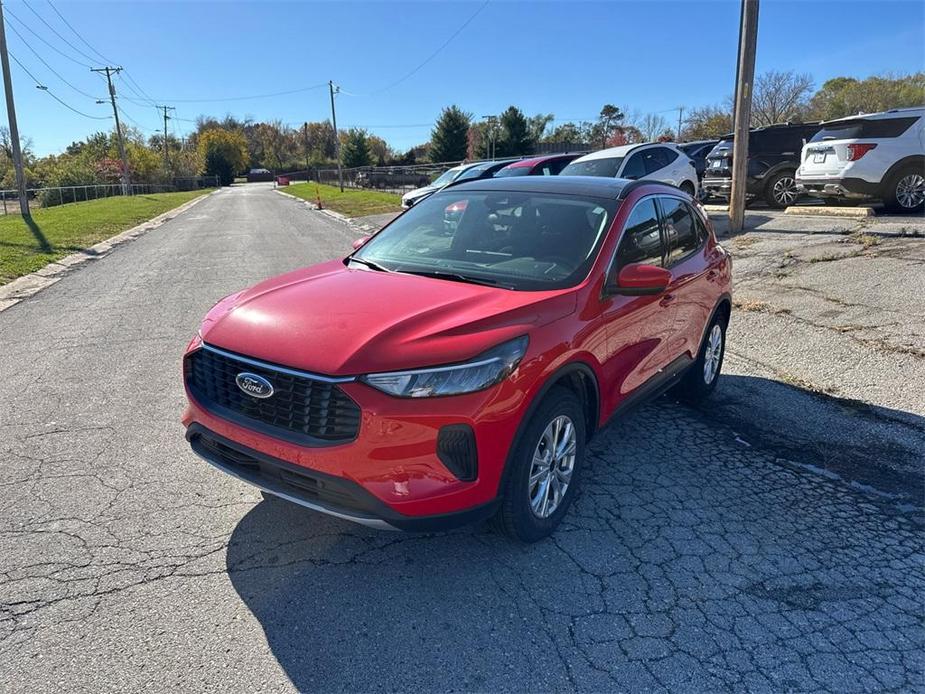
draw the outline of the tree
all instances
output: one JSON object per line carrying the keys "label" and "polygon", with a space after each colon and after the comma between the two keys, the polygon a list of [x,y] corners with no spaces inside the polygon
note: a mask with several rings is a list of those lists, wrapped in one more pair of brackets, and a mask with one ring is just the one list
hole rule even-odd
{"label": "tree", "polygon": [[803,119],[808,109],[807,99],[814,83],[810,75],[791,72],[769,71],[758,76],[755,82],[751,114],[751,127],[757,127],[771,125],[778,123]]}
{"label": "tree", "polygon": [[241,131],[213,128],[199,134],[197,146],[198,151],[204,163],[206,175],[218,175],[222,185],[228,185],[233,182],[235,176],[245,170],[248,164],[249,157],[247,141]]}
{"label": "tree", "polygon": [[731,112],[719,106],[707,106],[693,109],[689,112],[685,120],[680,139],[684,141],[715,139],[732,132],[733,125]]}
{"label": "tree", "polygon": [[368,140],[371,157],[377,166],[384,166],[394,158],[392,150],[383,138],[375,135],[369,135]]}
{"label": "tree", "polygon": [[543,138],[543,142],[555,143],[582,144],[585,140],[580,126],[572,122],[566,122],[555,127],[550,134]]}
{"label": "tree", "polygon": [[370,165],[371,158],[370,151],[368,134],[366,130],[358,128],[351,128],[347,132],[343,140],[342,149],[342,162],[344,167],[348,168],[352,168]]}
{"label": "tree", "polygon": [[533,152],[536,143],[532,138],[528,122],[522,111],[514,106],[510,106],[501,115],[499,119],[500,131],[495,152],[499,157],[525,155]]}
{"label": "tree", "polygon": [[554,114],[544,114],[540,113],[528,118],[528,126],[531,138],[534,143],[542,141],[548,127],[554,120]]}
{"label": "tree", "polygon": [[601,109],[597,123],[591,126],[588,134],[590,141],[594,144],[600,143],[601,148],[606,147],[609,140],[613,137],[621,122],[625,117],[624,113],[617,107],[612,104],[605,104]]}
{"label": "tree", "polygon": [[641,117],[634,125],[642,135],[643,141],[648,142],[654,141],[670,127],[668,122],[662,115],[655,113],[648,113]]}
{"label": "tree", "polygon": [[468,134],[472,119],[472,115],[463,111],[456,105],[452,105],[443,109],[437,121],[431,134],[431,155],[434,162],[451,162],[460,161],[466,158],[468,143]]}
{"label": "tree", "polygon": [[837,77],[826,81],[810,100],[809,113],[812,118],[826,120],[864,113],[878,112],[896,108],[915,106],[925,103],[925,73],[919,72],[910,75],[890,76],[874,76],[861,80],[849,77]]}

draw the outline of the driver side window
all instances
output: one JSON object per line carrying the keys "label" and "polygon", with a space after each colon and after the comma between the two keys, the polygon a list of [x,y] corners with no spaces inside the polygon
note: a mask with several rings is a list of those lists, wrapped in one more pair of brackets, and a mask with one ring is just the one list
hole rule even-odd
{"label": "driver side window", "polygon": [[638,203],[632,211],[627,220],[617,253],[617,270],[629,264],[640,263],[661,266],[664,253],[663,243],[658,218],[658,213],[655,202],[655,198],[646,198]]}

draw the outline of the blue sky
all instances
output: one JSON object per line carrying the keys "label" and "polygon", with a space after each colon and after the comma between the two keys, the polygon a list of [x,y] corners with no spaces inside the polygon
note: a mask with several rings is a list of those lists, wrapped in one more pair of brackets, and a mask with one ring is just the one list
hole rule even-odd
{"label": "blue sky", "polygon": [[[443,106],[454,102],[477,116],[497,113],[513,103],[529,113],[555,113],[557,120],[592,119],[607,101],[630,111],[659,112],[674,123],[679,105],[694,107],[723,101],[733,87],[739,8],[737,0],[702,2],[509,2],[502,0],[463,2],[371,3],[221,2],[53,2],[55,7],[98,52],[125,67],[144,93],[160,103],[178,107],[173,127],[183,134],[198,114],[249,116],[259,120],[277,119],[293,124],[330,117],[327,87],[267,98],[226,101],[204,101],[289,91],[333,81],[345,91],[338,98],[338,126],[366,126],[400,150],[427,140],[433,120]],[[925,3],[917,1],[792,2],[762,0],[757,68],[810,72],[818,85],[832,76],[925,70]],[[84,53],[94,55],[59,18],[46,0],[7,0],[6,7],[9,49],[38,80],[71,106],[91,115],[108,116],[110,109],[89,97],[105,97],[104,82],[84,65],[91,62],[53,33],[32,10]],[[112,125],[109,121],[84,118],[59,105],[14,63],[12,69],[20,129],[39,155],[62,150],[70,142]],[[162,125],[157,113],[120,81],[116,82],[126,115],[149,134]],[[474,19],[432,60],[403,80],[474,15]],[[23,35],[49,66],[44,65],[10,28]],[[62,83],[52,69],[78,89]]]}

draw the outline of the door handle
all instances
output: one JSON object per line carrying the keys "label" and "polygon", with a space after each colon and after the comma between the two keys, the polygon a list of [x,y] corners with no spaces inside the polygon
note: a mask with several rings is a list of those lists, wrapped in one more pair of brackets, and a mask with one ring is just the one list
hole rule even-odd
{"label": "door handle", "polygon": [[660,306],[664,307],[668,306],[674,302],[675,298],[674,294],[666,294],[659,302]]}

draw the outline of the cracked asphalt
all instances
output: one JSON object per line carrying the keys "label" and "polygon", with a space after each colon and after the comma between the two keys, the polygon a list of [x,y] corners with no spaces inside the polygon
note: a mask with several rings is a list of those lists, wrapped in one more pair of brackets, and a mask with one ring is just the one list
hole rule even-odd
{"label": "cracked asphalt", "polygon": [[[817,387],[845,373],[838,349],[829,355],[805,336],[823,329],[792,318],[762,309],[734,313],[725,378],[708,406],[694,411],[663,397],[610,426],[592,442],[585,485],[563,528],[550,541],[521,546],[480,527],[433,535],[384,534],[262,498],[258,492],[212,469],[189,452],[178,418],[183,405],[180,355],[203,313],[221,296],[267,276],[346,253],[358,232],[259,185],[226,189],[163,225],[0,314],[0,463],[0,688],[3,692],[181,690],[224,691],[807,691],[924,691],[925,685],[925,549],[922,518],[923,390],[901,387],[921,376],[922,362],[912,353],[883,351],[882,341],[849,343],[876,370],[893,378],[885,393],[854,380],[843,394]],[[796,371],[773,336],[788,333],[812,352]],[[753,299],[784,305],[752,284]],[[888,345],[905,344],[895,331],[885,335]]]}

